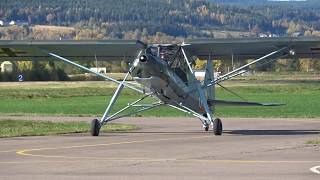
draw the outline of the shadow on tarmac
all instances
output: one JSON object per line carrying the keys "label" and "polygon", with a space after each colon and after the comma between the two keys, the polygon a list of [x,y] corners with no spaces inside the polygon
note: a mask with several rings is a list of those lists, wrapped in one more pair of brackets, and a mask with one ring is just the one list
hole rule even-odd
{"label": "shadow on tarmac", "polygon": [[[244,136],[257,135],[265,135],[263,136],[272,135],[315,135],[319,134],[320,136],[320,130],[226,130],[222,133],[229,135],[240,135]],[[115,136],[121,135],[138,134],[156,134],[171,135],[169,134],[176,135],[193,135],[197,134],[198,135],[213,134],[213,132],[211,131],[207,132],[199,130],[200,131],[183,131],[185,132],[179,131],[175,131],[177,132],[171,131],[147,131],[119,132],[103,133],[100,135],[105,136],[103,135],[109,136],[113,134]]]}
{"label": "shadow on tarmac", "polygon": [[320,130],[231,130],[227,132],[227,134],[238,135],[313,135],[320,134]]}

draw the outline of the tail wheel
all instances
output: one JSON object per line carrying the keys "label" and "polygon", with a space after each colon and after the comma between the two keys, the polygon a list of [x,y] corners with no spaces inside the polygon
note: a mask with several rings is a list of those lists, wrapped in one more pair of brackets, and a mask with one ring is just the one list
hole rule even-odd
{"label": "tail wheel", "polygon": [[218,118],[216,118],[213,123],[213,131],[215,135],[220,135],[218,136],[222,135],[223,130],[222,121]]}
{"label": "tail wheel", "polygon": [[100,131],[101,126],[99,120],[97,119],[93,119],[91,123],[91,128],[90,132],[92,136],[98,136]]}

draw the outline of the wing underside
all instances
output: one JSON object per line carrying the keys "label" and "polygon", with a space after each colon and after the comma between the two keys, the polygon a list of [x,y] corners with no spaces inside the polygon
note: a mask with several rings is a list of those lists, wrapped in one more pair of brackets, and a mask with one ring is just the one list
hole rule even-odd
{"label": "wing underside", "polygon": [[139,50],[144,49],[147,45],[139,41],[132,40],[102,40],[98,41],[88,40],[83,41],[67,40],[63,40],[59,41],[0,41],[0,60],[8,60],[12,61],[17,60],[21,61],[24,60],[48,60],[53,58],[47,54],[52,53],[74,60],[106,60],[120,60],[134,58],[138,54]]}
{"label": "wing underside", "polygon": [[[47,53],[53,53],[63,57],[75,60],[114,60],[132,59],[137,56],[139,50],[147,48],[147,44],[136,40],[80,40],[82,41],[72,40],[31,41],[12,41],[4,40],[0,42],[0,60],[48,60],[52,58]],[[211,53],[211,57],[215,59],[227,60],[231,60],[232,56],[236,60],[243,60],[257,58],[261,57],[269,53],[280,49],[286,47],[295,51],[295,57],[300,58],[316,58],[320,57],[320,38],[312,37],[309,38],[305,37],[293,38],[286,37],[282,38],[243,38],[221,39],[203,39],[185,40],[183,47],[187,52],[200,58],[207,58]]]}
{"label": "wing underside", "polygon": [[295,54],[292,58],[315,58],[320,57],[320,37],[282,37],[280,38],[242,38],[220,39],[202,39],[186,40],[184,43],[184,48],[193,55],[195,55],[201,58],[208,58],[209,55],[215,59],[226,60],[231,60],[233,56],[233,58],[237,60],[244,60],[248,59],[259,58],[269,53],[280,49],[286,47],[290,50],[294,50]]}

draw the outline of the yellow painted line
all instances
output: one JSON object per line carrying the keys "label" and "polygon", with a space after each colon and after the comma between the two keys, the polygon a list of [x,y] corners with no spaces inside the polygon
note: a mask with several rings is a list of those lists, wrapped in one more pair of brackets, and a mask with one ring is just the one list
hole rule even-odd
{"label": "yellow painted line", "polygon": [[174,138],[152,139],[136,141],[130,141],[118,142],[103,144],[94,144],[80,145],[70,146],[54,147],[44,148],[30,149],[26,149],[15,151],[17,155],[27,156],[47,158],[57,158],[70,159],[69,161],[38,161],[32,162],[34,161],[28,162],[0,162],[0,164],[17,164],[22,163],[20,164],[27,163],[25,164],[32,163],[48,163],[53,162],[51,163],[68,162],[70,163],[75,162],[82,162],[80,161],[76,161],[70,160],[73,159],[85,159],[93,161],[112,161],[119,162],[123,161],[124,162],[164,162],[168,161],[183,162],[211,163],[248,163],[246,164],[253,163],[320,163],[320,161],[299,161],[291,160],[293,161],[270,160],[228,160],[211,159],[213,160],[207,159],[179,159],[169,158],[165,159],[159,158],[109,158],[97,157],[75,156],[71,156],[49,155],[33,154],[32,152],[38,151],[55,150],[69,149],[78,148],[97,147],[102,146],[108,146],[128,144],[143,143],[153,142],[166,141],[181,140],[196,139],[209,138],[213,136],[211,135],[207,136],[198,136],[192,137]]}
{"label": "yellow painted line", "polygon": [[[140,158],[142,159],[136,158],[137,159],[131,158],[127,159],[123,159],[109,158],[111,159],[105,158],[101,158],[83,157],[72,157],[69,159],[73,159],[90,158],[86,161],[97,162],[95,161],[112,162],[125,162],[129,163],[136,162],[160,162],[175,161],[172,159],[155,159],[149,158],[151,159],[146,159]],[[0,162],[0,166],[2,164],[19,164],[44,163],[82,163],[85,161],[77,160],[67,160],[59,161],[61,160],[57,160],[55,161],[6,161]],[[67,157],[62,157],[65,158]]]}
{"label": "yellow painted line", "polygon": [[[47,148],[27,149],[15,151],[17,155],[37,157],[48,158],[52,158],[75,159],[85,159],[95,161],[112,161],[121,162],[119,161],[128,162],[137,162],[141,161],[158,162],[172,161],[179,162],[188,162],[209,163],[320,163],[320,161],[298,161],[294,160],[290,161],[272,160],[227,160],[211,159],[213,160],[207,159],[182,159],[166,158],[168,159],[162,158],[111,158],[97,157],[75,156],[48,155],[34,154],[32,152],[38,151],[55,150],[92,147],[106,146],[121,145],[125,144],[146,143],[151,142],[168,141],[179,140],[194,139],[211,138],[212,135],[208,136],[203,136],[176,138],[151,139],[147,140],[133,141],[128,141],[111,143],[103,144],[97,144],[79,145],[64,147],[53,147]],[[46,163],[55,162],[78,162],[76,161],[35,161],[38,162],[42,162]],[[19,162],[0,162],[0,164],[10,164],[10,163],[14,164],[18,164]],[[30,163],[28,162],[20,162],[22,163]]]}
{"label": "yellow painted line", "polygon": [[[52,150],[68,149],[79,148],[94,147],[103,146],[107,146],[119,145],[128,144],[143,143],[152,142],[167,141],[178,140],[195,139],[199,139],[212,137],[212,135],[208,136],[202,136],[183,138],[173,138],[155,139],[146,140],[136,141],[128,141],[112,143],[104,144],[98,144],[82,145],[63,147],[42,148],[34,149],[28,149],[20,150],[16,151],[16,154],[26,156],[30,156],[47,157],[44,155],[35,155],[29,152],[37,151]],[[55,157],[57,156],[53,156],[51,157]],[[63,157],[65,156],[61,156],[59,157]],[[49,155],[48,157],[50,157]]]}
{"label": "yellow painted line", "polygon": [[8,150],[4,151],[0,151],[0,153],[10,153],[18,151],[16,150]]}
{"label": "yellow painted line", "polygon": [[158,161],[156,162],[163,161],[174,161],[177,159],[171,159],[153,158],[110,158],[100,157],[82,156],[64,156],[46,155],[28,154],[22,154],[22,155],[35,157],[50,158],[55,158],[72,159],[87,159],[91,160],[108,161],[124,161],[126,162],[131,161],[135,162],[140,161],[148,161],[153,162]]}
{"label": "yellow painted line", "polygon": [[0,162],[0,164],[28,164],[35,163],[33,164],[44,163],[69,163],[73,162],[75,163],[84,162],[82,161],[23,161],[25,162],[21,161],[3,161],[5,162]]}
{"label": "yellow painted line", "polygon": [[[121,161],[128,162],[132,161],[136,162],[141,161],[147,162],[145,161],[153,162],[174,161],[177,159],[164,159],[158,158],[160,159],[152,158],[114,158],[94,157],[90,157],[80,156],[82,157],[74,156],[64,156],[46,155],[32,154],[31,152],[37,151],[54,150],[78,148],[94,147],[103,146],[121,145],[126,144],[142,143],[153,142],[166,141],[177,140],[184,140],[187,138],[183,137],[185,138],[175,138],[155,139],[148,140],[134,141],[128,141],[115,143],[101,144],[80,145],[74,146],[64,147],[46,148],[30,149],[20,150],[16,151],[16,154],[24,156],[40,157],[47,158],[54,158],[75,159],[84,159],[104,161],[117,161],[117,162]],[[190,137],[186,139],[195,139],[208,138],[213,136],[211,135],[209,136],[204,136]]]}
{"label": "yellow painted line", "polygon": [[[118,158],[99,158],[93,157],[95,158],[89,157],[70,157],[70,159],[75,159],[88,158],[88,160],[93,162],[96,161],[120,162],[169,162],[167,161],[182,163],[188,162],[197,163],[213,163],[218,164],[216,163],[247,164],[255,164],[259,163],[266,164],[305,164],[316,163],[320,163],[320,161],[300,161],[292,160],[294,161],[264,160],[210,160],[188,159],[169,159],[137,158],[127,158],[129,159],[122,158],[116,159]],[[66,161],[24,161],[26,162],[18,161],[14,161],[0,162],[0,164],[28,164],[35,163],[33,164],[42,163],[81,163],[84,161],[68,160]],[[309,170],[315,171],[311,169]]]}

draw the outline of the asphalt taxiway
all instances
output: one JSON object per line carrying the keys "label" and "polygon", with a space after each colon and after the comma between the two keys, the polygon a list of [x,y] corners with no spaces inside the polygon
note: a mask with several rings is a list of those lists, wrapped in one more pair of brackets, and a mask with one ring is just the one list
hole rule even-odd
{"label": "asphalt taxiway", "polygon": [[[320,174],[317,173],[320,162],[320,145],[306,144],[310,140],[320,140],[320,119],[303,119],[233,118],[223,119],[225,133],[221,137],[214,136],[212,132],[204,132],[198,119],[180,117],[178,118],[126,118],[117,122],[139,125],[142,129],[133,132],[103,133],[98,137],[92,137],[88,134],[76,134],[36,137],[0,138],[0,179],[87,179],[168,179],[235,179],[239,180],[256,179],[291,179],[320,179]],[[50,120],[89,120],[85,117],[30,117],[28,119]],[[28,117],[0,117],[0,119],[24,119]]]}

